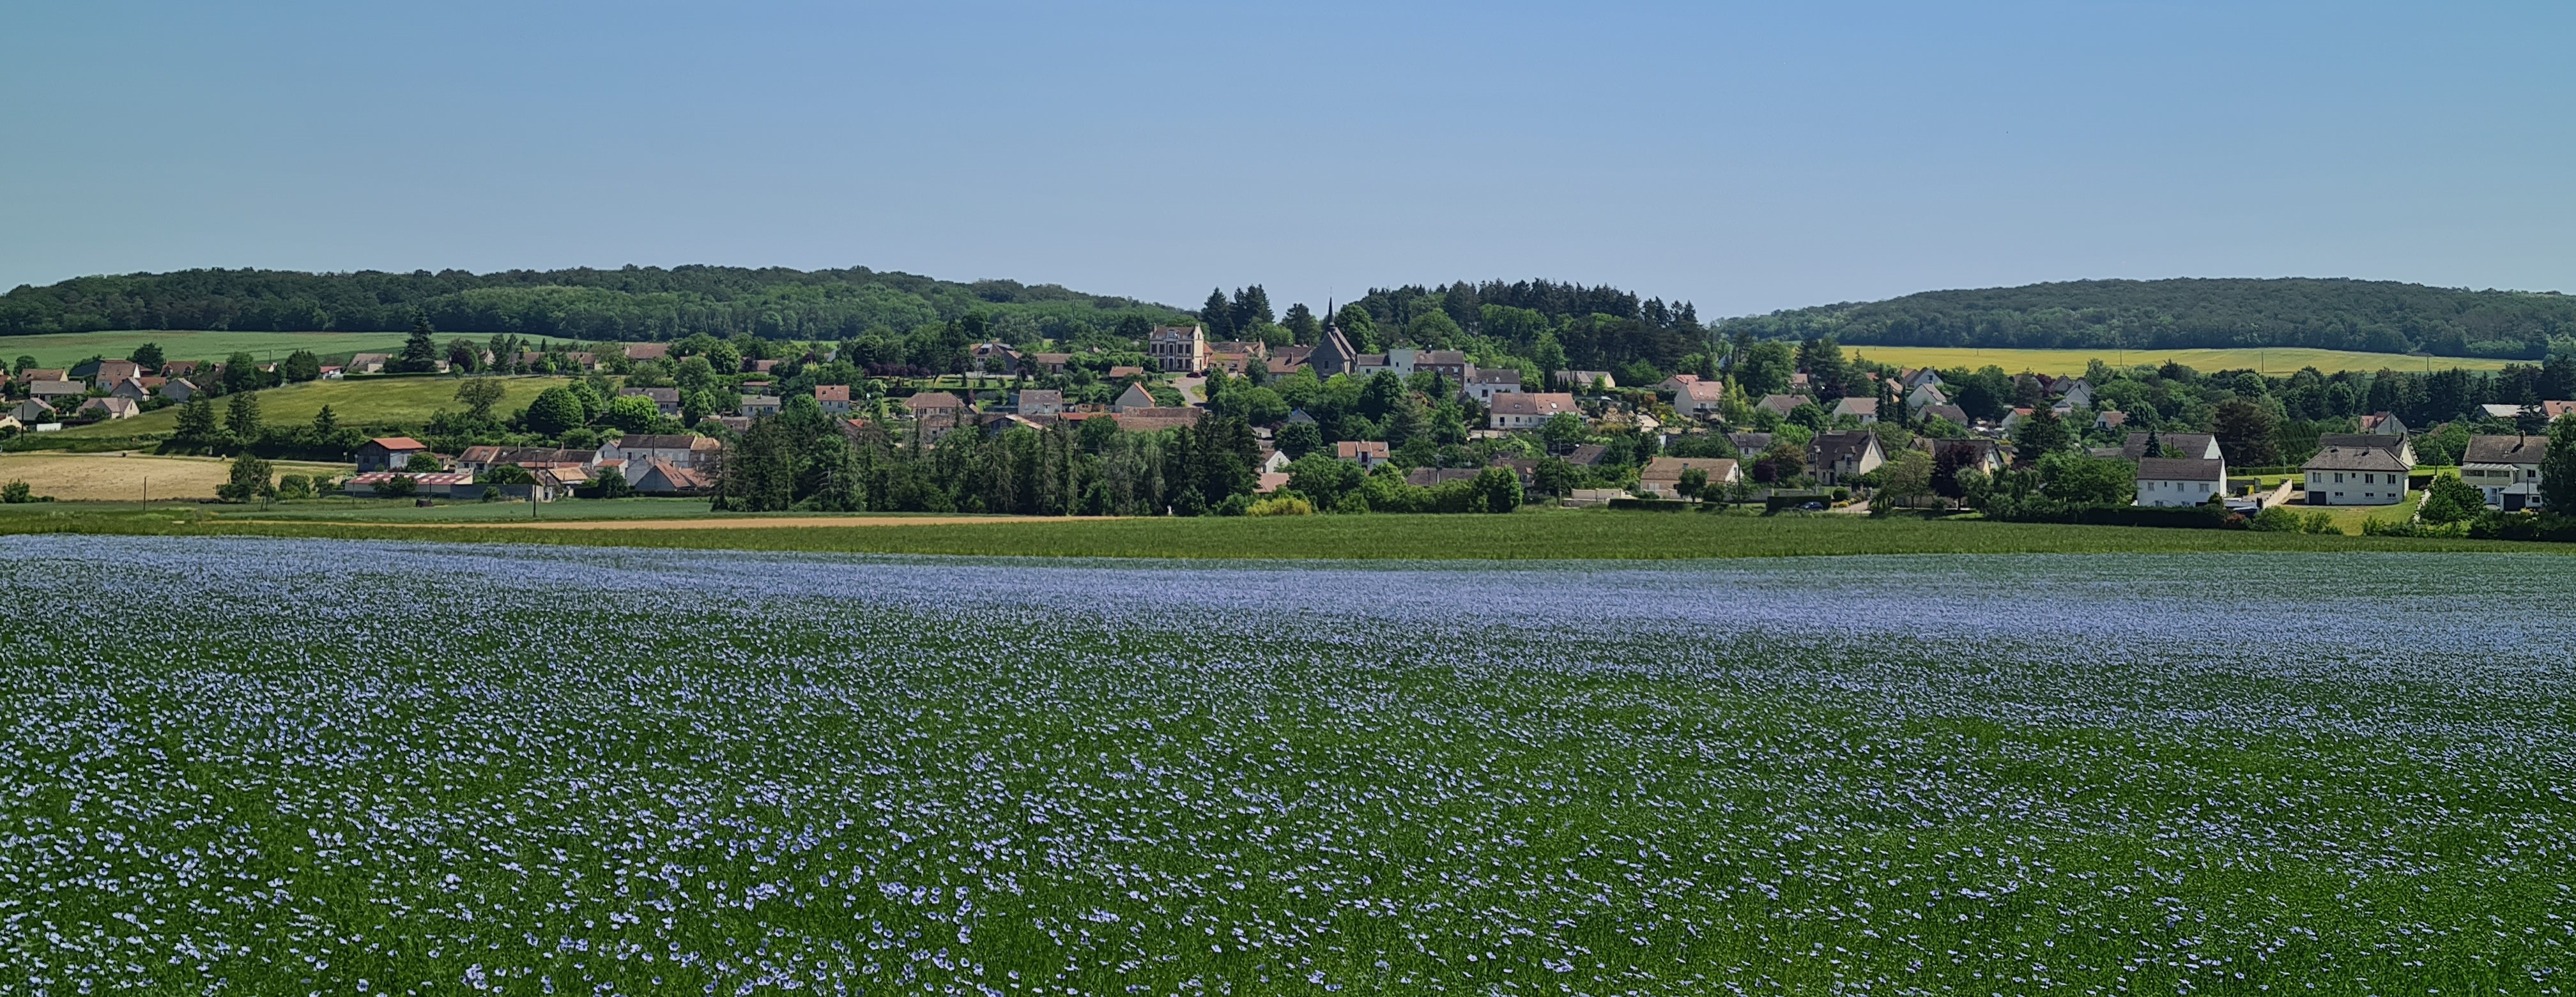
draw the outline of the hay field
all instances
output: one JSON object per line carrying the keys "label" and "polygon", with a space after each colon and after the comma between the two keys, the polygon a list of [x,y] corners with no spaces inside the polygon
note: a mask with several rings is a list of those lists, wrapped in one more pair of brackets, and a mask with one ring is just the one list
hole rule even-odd
{"label": "hay field", "polygon": [[2010,373],[2029,372],[2061,376],[2084,373],[2094,358],[2116,367],[2175,362],[2202,372],[2237,369],[2258,370],[2278,377],[2311,366],[2327,374],[2348,370],[2371,372],[2384,369],[2419,372],[2429,369],[2499,370],[2512,361],[2473,358],[2431,357],[2305,348],[2156,350],[2052,350],[1877,346],[1846,347],[1852,357],[1907,367],[1930,366],[1941,369],[1995,365]]}
{"label": "hay field", "polygon": [[[211,499],[229,474],[229,461],[217,458],[168,456],[141,454],[68,454],[42,452],[0,454],[0,482],[26,481],[37,495],[51,496],[60,501],[134,501],[148,494],[152,500]],[[314,474],[350,470],[347,466],[298,462],[271,462],[279,474]]]}

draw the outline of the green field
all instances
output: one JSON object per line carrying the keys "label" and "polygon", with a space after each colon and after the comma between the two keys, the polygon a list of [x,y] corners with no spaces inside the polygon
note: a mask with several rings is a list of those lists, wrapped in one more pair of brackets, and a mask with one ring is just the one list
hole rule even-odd
{"label": "green field", "polygon": [[168,360],[221,361],[235,351],[249,352],[260,361],[281,360],[297,349],[307,350],[327,359],[359,352],[397,352],[403,344],[405,333],[267,332],[128,330],[0,337],[0,362],[12,362],[19,356],[34,356],[39,367],[65,367],[97,355],[119,360],[144,343],[157,343]]}
{"label": "green field", "polygon": [[[2158,553],[2250,551],[2483,551],[2545,556],[2576,551],[2556,545],[2427,538],[2394,538],[1862,517],[1834,515],[1768,517],[1596,510],[1532,511],[1507,517],[1378,515],[1287,518],[1166,518],[1055,522],[996,517],[975,523],[904,523],[901,517],[851,516],[847,526],[770,524],[757,517],[708,517],[703,502],[638,499],[612,508],[612,518],[696,519],[689,528],[560,528],[519,525],[530,513],[522,503],[429,510],[320,501],[265,512],[251,507],[211,507],[140,514],[73,507],[0,507],[0,535],[51,532],[399,539],[452,543],[1039,557],[1348,560],[1646,560],[1789,557],[1863,554]],[[536,510],[541,523],[576,519],[585,503],[567,501]]]}
{"label": "green field", "polygon": [[[2576,850],[2576,632],[2534,615],[2576,599],[2576,577],[2509,556],[2383,554],[1896,557],[1650,564],[1069,563],[697,552],[18,535],[0,539],[0,760],[0,990],[14,993],[1315,995],[1770,994],[2549,994],[2572,961],[2567,856]],[[2428,652],[2495,633],[2472,653]]]}
{"label": "green field", "polygon": [[2153,350],[2040,350],[1878,346],[1846,347],[1852,357],[1904,367],[1978,368],[1993,364],[2012,374],[2027,372],[2060,376],[2084,373],[2095,358],[2116,367],[2175,362],[2205,373],[2229,369],[2257,370],[2279,377],[2309,366],[2329,374],[2347,370],[2370,372],[2385,369],[2414,372],[2452,368],[2498,370],[2511,361],[2471,358],[2431,357],[2302,348]]}
{"label": "green field", "polygon": [[[439,409],[458,410],[463,407],[453,400],[460,380],[447,377],[404,377],[305,382],[257,392],[263,420],[271,424],[308,421],[326,404],[344,424],[363,426],[409,425],[423,421]],[[175,429],[179,409],[174,405],[127,419],[72,428],[50,435],[66,439],[119,438],[168,433]],[[504,377],[505,395],[494,411],[505,414],[528,404],[547,387],[569,383],[569,377]]]}

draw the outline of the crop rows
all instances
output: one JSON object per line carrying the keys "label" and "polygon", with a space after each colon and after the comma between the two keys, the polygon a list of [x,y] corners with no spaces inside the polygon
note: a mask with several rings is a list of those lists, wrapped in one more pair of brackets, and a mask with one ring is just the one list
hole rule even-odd
{"label": "crop rows", "polygon": [[2350,554],[1829,559],[1641,568],[1149,566],[195,538],[33,536],[0,545],[0,994],[167,993],[1582,993],[2562,992],[2575,923],[2569,697],[2576,633],[2557,612],[2576,587],[2512,556]]}

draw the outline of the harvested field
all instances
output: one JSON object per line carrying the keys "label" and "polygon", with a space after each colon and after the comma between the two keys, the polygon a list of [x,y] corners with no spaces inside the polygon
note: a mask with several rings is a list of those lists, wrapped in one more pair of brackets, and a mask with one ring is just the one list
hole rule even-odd
{"label": "harvested field", "polygon": [[[229,461],[218,458],[168,456],[133,453],[74,454],[42,452],[0,455],[0,482],[26,481],[37,495],[68,501],[134,501],[147,496],[151,499],[211,499],[229,474]],[[292,462],[271,462],[279,474],[314,474],[350,470],[346,466]]]}

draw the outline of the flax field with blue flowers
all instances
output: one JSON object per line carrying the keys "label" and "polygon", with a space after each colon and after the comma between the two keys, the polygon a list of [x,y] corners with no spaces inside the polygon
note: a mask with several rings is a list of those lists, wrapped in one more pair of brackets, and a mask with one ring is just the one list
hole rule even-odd
{"label": "flax field with blue flowers", "polygon": [[15,536],[0,549],[0,994],[1676,994],[2565,993],[2576,961],[2576,579],[2523,555],[2365,553],[1852,557],[1668,563],[1307,564],[1035,561],[201,537]]}

